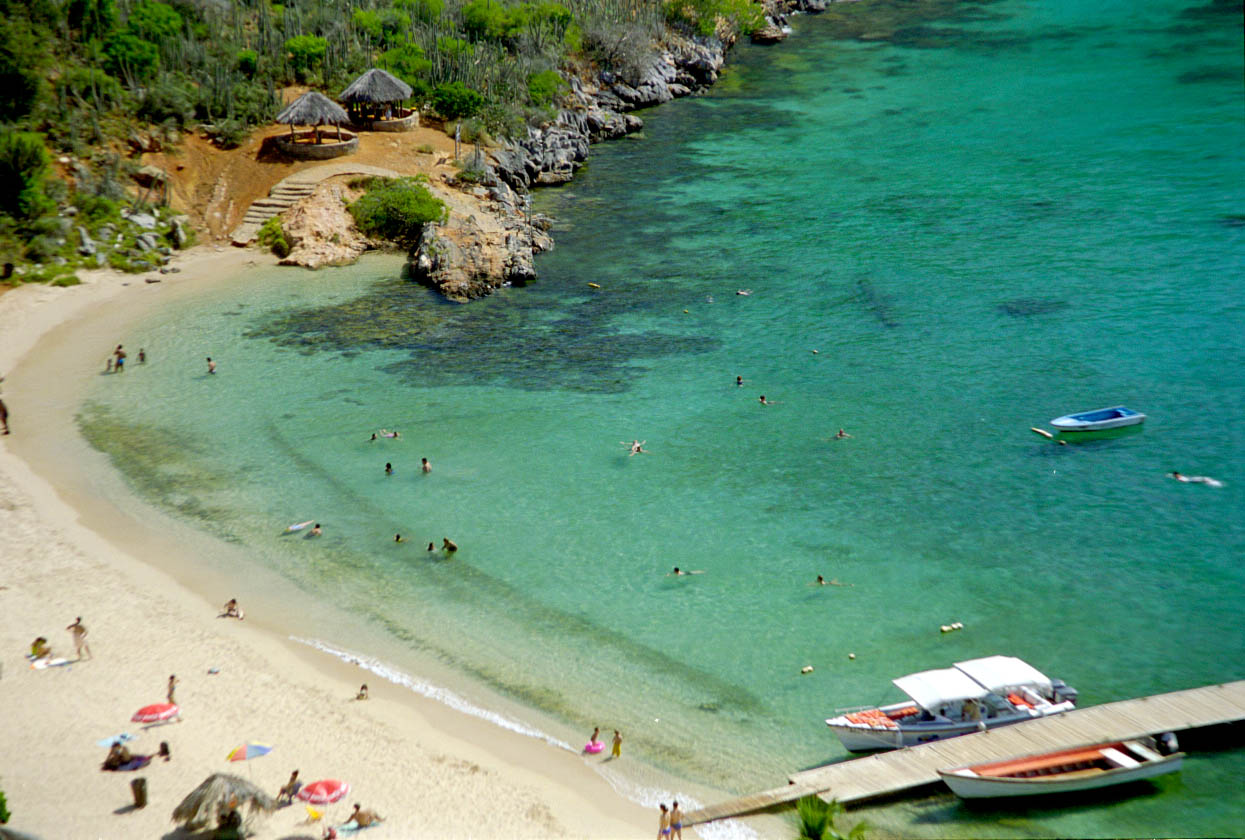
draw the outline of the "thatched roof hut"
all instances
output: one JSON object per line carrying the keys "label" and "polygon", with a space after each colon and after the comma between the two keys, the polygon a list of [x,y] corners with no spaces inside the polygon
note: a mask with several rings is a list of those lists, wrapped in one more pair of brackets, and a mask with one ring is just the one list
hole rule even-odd
{"label": "thatched roof hut", "polygon": [[290,124],[292,137],[295,125],[309,125],[315,127],[316,143],[320,142],[318,126],[329,124],[338,125],[338,139],[341,140],[340,129],[341,124],[350,122],[350,117],[343,108],[319,92],[309,91],[301,96],[281,112],[275,120],[279,123]]}
{"label": "thatched roof hut", "polygon": [[273,812],[276,808],[275,801],[251,782],[235,775],[219,773],[210,776],[184,799],[174,810],[172,819],[184,823],[189,830],[220,821],[221,816],[233,809],[248,808],[251,817],[257,812]]}
{"label": "thatched roof hut", "polygon": [[364,73],[348,86],[338,97],[341,102],[350,103],[364,103],[379,104],[400,102],[412,96],[413,92],[412,87],[383,69],[373,68]]}

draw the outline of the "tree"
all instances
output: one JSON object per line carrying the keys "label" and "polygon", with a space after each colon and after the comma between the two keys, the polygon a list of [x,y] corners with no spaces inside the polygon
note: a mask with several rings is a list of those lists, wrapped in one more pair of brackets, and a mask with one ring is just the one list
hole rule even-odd
{"label": "tree", "polygon": [[116,0],[69,0],[65,10],[70,29],[78,31],[83,42],[104,37],[114,30],[117,20]]}
{"label": "tree", "polygon": [[21,18],[0,18],[0,121],[15,121],[29,114],[33,108],[43,85],[41,71],[46,55],[46,50],[28,21]]}

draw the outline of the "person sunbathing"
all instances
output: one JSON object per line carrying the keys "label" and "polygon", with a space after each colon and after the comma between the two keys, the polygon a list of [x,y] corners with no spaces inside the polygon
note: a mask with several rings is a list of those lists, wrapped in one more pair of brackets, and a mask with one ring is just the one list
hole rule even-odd
{"label": "person sunbathing", "polygon": [[345,822],[349,822],[354,821],[358,827],[363,828],[383,821],[383,818],[379,816],[370,810],[362,809],[360,803],[354,803],[354,810]]}
{"label": "person sunbathing", "polygon": [[108,755],[102,766],[103,770],[115,771],[134,760],[134,756],[121,743],[114,743],[110,748]]}

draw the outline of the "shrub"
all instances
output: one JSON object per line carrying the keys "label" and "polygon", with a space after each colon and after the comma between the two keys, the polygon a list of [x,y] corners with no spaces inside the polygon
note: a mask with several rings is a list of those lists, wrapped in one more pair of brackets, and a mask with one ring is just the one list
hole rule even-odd
{"label": "shrub", "polygon": [[54,82],[58,96],[70,96],[77,100],[80,105],[93,104],[97,101],[106,107],[121,102],[123,96],[120,82],[102,70],[96,68],[70,67]]}
{"label": "shrub", "polygon": [[43,87],[41,69],[46,59],[46,51],[28,22],[18,18],[9,19],[5,16],[0,16],[0,121],[18,120],[31,112]]}
{"label": "shrub", "polygon": [[845,837],[834,829],[834,819],[844,811],[843,805],[836,800],[827,802],[816,796],[805,796],[798,800],[796,805],[798,824],[798,840],[863,840],[865,836],[866,826],[863,822],[856,824]]}
{"label": "shrub", "polygon": [[105,36],[115,28],[117,17],[115,0],[69,0],[66,6],[67,19],[70,28],[80,33],[82,42],[85,42]]}
{"label": "shrub", "polygon": [[680,25],[690,29],[703,36],[714,35],[720,20],[741,33],[748,34],[760,28],[764,22],[764,13],[761,6],[748,0],[666,0],[664,7],[667,21],[673,25]]}
{"label": "shrub", "polygon": [[360,230],[366,235],[379,237],[396,243],[403,247],[412,248],[418,243],[424,223],[444,220],[446,213],[445,205],[432,195],[418,179],[402,178],[391,180],[377,180],[369,183],[367,193],[351,204],[348,209]]}
{"label": "shrub", "polygon": [[239,50],[236,56],[236,65],[238,70],[245,75],[249,77],[254,75],[258,66],[258,57],[256,51],[249,49]]}
{"label": "shrub", "polygon": [[127,31],[110,36],[104,47],[108,69],[115,75],[140,80],[148,79],[155,71],[159,60],[158,48],[153,44]]}
{"label": "shrub", "polygon": [[181,15],[170,6],[164,3],[149,0],[134,7],[127,20],[127,29],[140,38],[157,43],[177,37],[182,33],[183,22]]}
{"label": "shrub", "polygon": [[154,123],[170,120],[180,126],[193,120],[198,96],[196,88],[189,80],[174,75],[163,75],[159,79],[147,88],[139,103],[138,115]]}
{"label": "shrub", "polygon": [[284,45],[291,64],[296,74],[300,79],[305,78],[307,74],[321,63],[327,51],[327,40],[322,37],[310,35],[300,35],[287,40]]}
{"label": "shrub", "polygon": [[444,0],[394,0],[394,6],[406,10],[415,20],[426,23],[432,23],[441,17],[444,11]]}
{"label": "shrub", "polygon": [[527,83],[529,101],[538,107],[542,107],[551,103],[554,96],[567,86],[560,74],[553,70],[547,70],[529,76]]}
{"label": "shrub", "polygon": [[483,104],[483,95],[467,87],[461,82],[456,81],[448,84],[443,84],[436,87],[431,96],[431,105],[440,116],[447,120],[452,120],[472,116],[478,112]]}
{"label": "shrub", "polygon": [[236,149],[250,134],[246,124],[236,119],[227,118],[216,123],[210,133],[213,140],[221,149]]}
{"label": "shrub", "polygon": [[0,824],[4,824],[7,823],[11,816],[10,812],[7,809],[7,803],[3,791],[0,791]]}
{"label": "shrub", "polygon": [[0,131],[0,211],[18,218],[32,218],[51,211],[55,207],[42,191],[42,184],[50,166],[42,135],[26,132]]}
{"label": "shrub", "polygon": [[276,255],[281,258],[287,257],[291,250],[285,235],[279,216],[273,216],[268,219],[257,233],[256,240],[260,245],[268,248]]}

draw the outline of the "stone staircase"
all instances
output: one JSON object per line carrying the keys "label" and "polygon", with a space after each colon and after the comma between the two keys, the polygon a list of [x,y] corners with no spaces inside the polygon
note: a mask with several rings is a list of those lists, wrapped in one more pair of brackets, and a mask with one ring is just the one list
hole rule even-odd
{"label": "stone staircase", "polygon": [[240,225],[233,231],[231,238],[234,245],[243,246],[252,241],[260,228],[268,219],[281,213],[288,209],[301,199],[311,195],[317,186],[319,179],[300,180],[292,176],[274,185],[267,197],[256,200],[247,210]]}
{"label": "stone staircase", "polygon": [[312,194],[319,183],[329,178],[340,175],[371,175],[390,178],[399,177],[399,173],[388,169],[362,164],[336,162],[307,169],[285,178],[272,187],[267,197],[256,200],[247,210],[241,223],[231,234],[232,245],[241,247],[246,246],[254,239],[259,229],[268,219],[285,211],[303,198]]}

